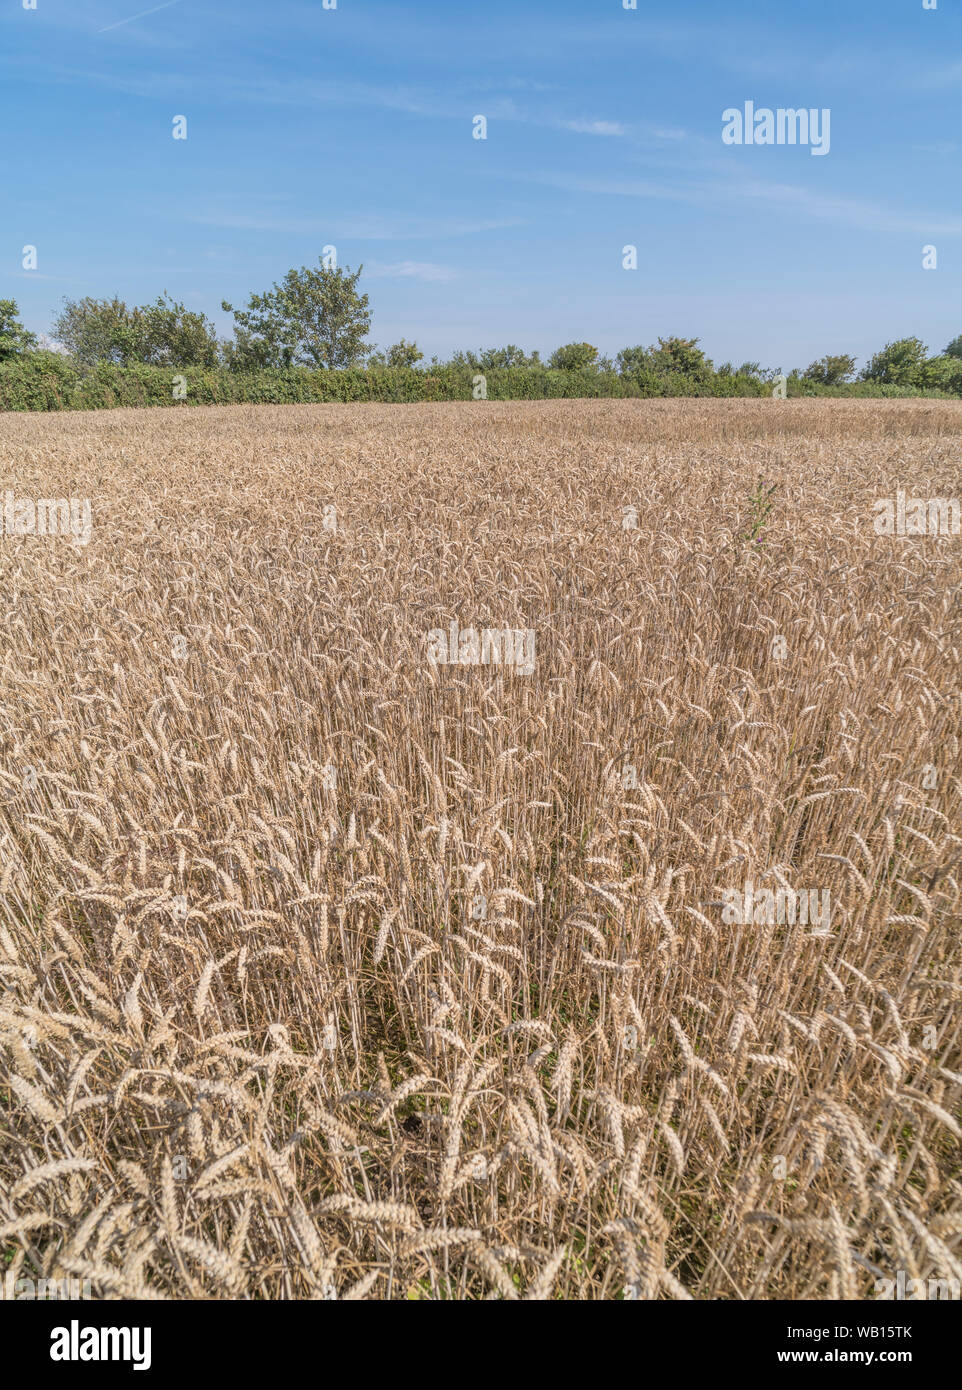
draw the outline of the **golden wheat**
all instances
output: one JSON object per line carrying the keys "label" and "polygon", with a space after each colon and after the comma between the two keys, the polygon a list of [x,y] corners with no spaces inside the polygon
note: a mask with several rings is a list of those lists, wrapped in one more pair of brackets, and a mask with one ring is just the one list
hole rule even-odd
{"label": "golden wheat", "polygon": [[[87,1277],[98,1298],[870,1298],[880,1277],[962,1278],[959,680],[962,538],[876,536],[871,504],[905,486],[919,496],[958,496],[962,406],[929,402],[627,402],[254,408],[3,417],[0,430],[10,483],[20,496],[91,498],[91,541],[6,535],[0,544],[5,637],[0,683],[0,1253],[14,1276]],[[535,671],[430,662],[427,635],[451,624],[535,632]],[[829,920],[729,923],[723,895],[746,886],[830,893]],[[777,485],[774,510],[754,540],[751,499],[761,478]]]}

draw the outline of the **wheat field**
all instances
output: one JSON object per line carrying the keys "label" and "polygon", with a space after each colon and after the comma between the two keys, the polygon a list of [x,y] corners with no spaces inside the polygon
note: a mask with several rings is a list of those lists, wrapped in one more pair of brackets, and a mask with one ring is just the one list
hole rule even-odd
{"label": "wheat field", "polygon": [[[876,535],[872,505],[904,488],[924,498],[960,495],[962,404],[764,400],[182,409],[0,417],[7,484],[20,498],[89,498],[91,537],[0,535],[4,637],[0,692],[0,1275],[89,1279],[93,1298],[256,1299],[875,1299],[881,1278],[962,1279],[960,696],[962,537]],[[451,625],[534,632],[535,669],[431,661],[427,635]],[[722,905],[747,886],[828,894],[831,912],[815,921],[729,921]]]}

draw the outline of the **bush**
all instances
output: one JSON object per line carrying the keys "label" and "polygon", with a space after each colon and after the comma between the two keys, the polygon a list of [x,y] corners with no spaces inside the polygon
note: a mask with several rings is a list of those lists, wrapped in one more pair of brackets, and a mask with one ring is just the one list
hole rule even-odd
{"label": "bush", "polygon": [[[594,369],[558,370],[541,365],[494,367],[482,373],[467,365],[435,365],[425,368],[383,366],[337,370],[291,366],[244,372],[212,367],[164,368],[139,364],[123,367],[106,361],[90,366],[64,355],[41,351],[0,362],[0,411],[92,410],[104,408],[245,403],[414,403],[422,401],[471,401],[477,375],[484,375],[488,400],[518,400],[680,397],[768,397],[772,386],[746,373],[725,374],[657,369],[649,357],[629,373]],[[793,376],[788,387],[791,396],[946,397],[952,391],[962,395],[962,361],[943,357],[926,362],[926,389],[865,382],[829,387]],[[188,394],[184,400],[174,399],[175,378],[186,380]]]}
{"label": "bush", "polygon": [[948,353],[925,361],[921,368],[919,384],[924,387],[937,389],[962,395],[962,360]]}
{"label": "bush", "polygon": [[862,374],[864,380],[903,386],[920,386],[923,366],[926,358],[927,348],[917,337],[910,337],[890,343],[872,357]]}
{"label": "bush", "polygon": [[855,369],[855,357],[846,354],[828,355],[809,365],[803,374],[804,378],[824,385],[833,386],[840,385],[852,377]]}
{"label": "bush", "polygon": [[130,308],[116,296],[111,300],[96,300],[89,297],[78,301],[64,300],[62,310],[53,325],[53,336],[79,364],[94,366],[104,362],[129,367],[138,363],[169,367],[176,363],[193,366],[215,366],[220,358],[215,327],[202,314],[191,311],[164,293],[152,304]]}
{"label": "bush", "polygon": [[698,346],[698,338],[688,340],[677,337],[670,337],[666,339],[659,338],[657,348],[650,349],[650,360],[655,371],[670,374],[676,374],[702,384],[715,375],[711,361]]}
{"label": "bush", "polygon": [[37,346],[37,339],[35,335],[27,331],[23,324],[17,319],[18,307],[15,300],[0,300],[0,361],[21,356],[34,350]]}
{"label": "bush", "polygon": [[910,398],[955,399],[953,394],[942,390],[908,386],[901,386],[873,381],[860,381],[833,386],[827,386],[795,375],[788,378],[788,397],[813,397],[899,399]]}
{"label": "bush", "polygon": [[598,370],[598,349],[585,342],[568,344],[558,348],[551,356],[548,363],[549,368],[565,371]]}

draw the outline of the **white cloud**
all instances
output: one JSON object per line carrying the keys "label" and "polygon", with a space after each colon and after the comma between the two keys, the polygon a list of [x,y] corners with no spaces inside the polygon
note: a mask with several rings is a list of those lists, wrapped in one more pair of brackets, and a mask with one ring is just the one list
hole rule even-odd
{"label": "white cloud", "polygon": [[[524,226],[525,222],[519,218],[479,219],[412,217],[401,215],[356,214],[326,220],[285,216],[283,211],[248,211],[228,206],[199,213],[183,213],[182,220],[199,224],[238,230],[269,231],[293,235],[320,236],[333,241],[396,241],[446,239]],[[261,201],[283,203],[284,198],[259,195]],[[248,195],[235,199],[240,204],[249,201]]]}
{"label": "white cloud", "polygon": [[419,262],[407,260],[390,264],[375,262],[365,264],[365,271],[372,278],[411,278],[431,282],[447,282],[457,278],[457,272],[450,267],[430,262]]}
{"label": "white cloud", "polygon": [[790,184],[730,176],[721,181],[714,179],[671,186],[645,180],[595,178],[564,174],[529,175],[529,180],[572,192],[683,202],[705,207],[719,207],[750,200],[779,207],[792,214],[871,231],[924,236],[937,235],[953,237],[962,235],[962,219],[928,214],[908,215],[866,200],[820,192]]}
{"label": "white cloud", "polygon": [[622,136],[626,133],[623,125],[619,123],[600,120],[585,120],[563,120],[558,122],[559,127],[576,132],[604,136]]}
{"label": "white cloud", "polygon": [[164,2],[152,8],[112,23],[97,31],[99,33],[105,33],[153,14],[161,10],[169,8],[176,4],[182,3],[182,0],[164,0]]}

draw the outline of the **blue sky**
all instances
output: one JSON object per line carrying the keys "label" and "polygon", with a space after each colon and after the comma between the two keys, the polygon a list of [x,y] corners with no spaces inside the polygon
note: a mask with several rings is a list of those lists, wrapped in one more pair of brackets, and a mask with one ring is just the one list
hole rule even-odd
{"label": "blue sky", "polygon": [[[916,0],[811,0],[789,7],[768,0],[639,2],[635,12],[615,0],[338,0],[334,11],[317,0],[176,0],[156,8],[147,0],[35,0],[1,0],[0,61],[4,139],[2,297],[15,297],[28,328],[47,331],[63,297],[113,295],[141,304],[165,290],[229,328],[220,300],[241,304],[333,243],[341,264],[364,264],[378,345],[413,337],[428,354],[512,343],[546,352],[563,342],[586,339],[608,353],[671,334],[698,336],[714,361],[754,359],[786,370],[829,352],[850,351],[863,360],[888,339],[918,333],[935,352],[962,331],[962,0],[941,0],[932,12]],[[722,112],[750,100],[758,106],[831,109],[831,152],[816,158],[806,146],[726,146],[722,141]],[[22,247],[37,246],[38,270],[22,270]],[[938,270],[922,270],[922,246],[937,247]],[[638,247],[638,270],[622,269],[622,247]],[[174,116],[187,116],[187,141],[172,139]],[[476,114],[488,119],[487,141],[471,138]]]}

